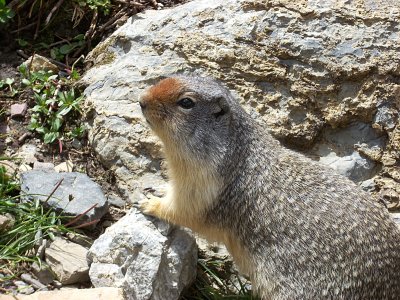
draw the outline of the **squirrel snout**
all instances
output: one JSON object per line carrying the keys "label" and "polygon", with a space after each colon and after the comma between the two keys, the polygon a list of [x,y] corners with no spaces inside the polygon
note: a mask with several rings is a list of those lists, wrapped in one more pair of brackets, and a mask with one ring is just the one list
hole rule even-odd
{"label": "squirrel snout", "polygon": [[142,111],[146,109],[147,105],[147,104],[142,98],[139,102],[140,108],[141,106]]}

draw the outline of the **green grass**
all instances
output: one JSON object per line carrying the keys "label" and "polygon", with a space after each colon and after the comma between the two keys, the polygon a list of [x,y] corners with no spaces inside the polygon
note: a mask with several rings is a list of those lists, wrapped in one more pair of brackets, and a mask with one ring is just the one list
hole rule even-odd
{"label": "green grass", "polygon": [[222,261],[224,260],[200,258],[198,261],[196,280],[183,297],[184,300],[213,300],[228,299],[257,300],[258,298],[252,295],[251,291],[248,288],[242,277],[241,277],[233,270],[230,262]]}
{"label": "green grass", "polygon": [[[60,223],[64,217],[57,214],[53,211],[44,207],[39,200],[29,201],[23,201],[19,193],[19,184],[15,174],[8,174],[4,166],[0,166],[0,215],[12,215],[14,219],[14,224],[9,228],[0,233],[0,270],[7,270],[11,271],[17,268],[18,264],[26,262],[36,261],[40,263],[39,259],[32,250],[37,242],[42,239],[52,239],[57,231],[59,233],[71,231]],[[0,160],[6,161],[9,159],[2,157]]]}

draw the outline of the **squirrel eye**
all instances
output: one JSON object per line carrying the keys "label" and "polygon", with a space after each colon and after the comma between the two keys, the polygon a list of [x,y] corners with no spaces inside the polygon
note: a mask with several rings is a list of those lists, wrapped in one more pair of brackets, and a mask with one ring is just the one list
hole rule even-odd
{"label": "squirrel eye", "polygon": [[194,107],[195,106],[195,102],[192,99],[188,98],[184,98],[180,100],[176,103],[180,106],[185,109],[190,109]]}

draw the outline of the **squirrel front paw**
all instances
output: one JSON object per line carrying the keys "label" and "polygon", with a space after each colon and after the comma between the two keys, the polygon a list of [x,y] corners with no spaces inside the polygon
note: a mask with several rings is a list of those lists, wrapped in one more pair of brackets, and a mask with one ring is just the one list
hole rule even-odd
{"label": "squirrel front paw", "polygon": [[162,199],[158,197],[152,196],[151,196],[147,199],[139,200],[138,207],[144,214],[153,216],[161,218],[161,203]]}

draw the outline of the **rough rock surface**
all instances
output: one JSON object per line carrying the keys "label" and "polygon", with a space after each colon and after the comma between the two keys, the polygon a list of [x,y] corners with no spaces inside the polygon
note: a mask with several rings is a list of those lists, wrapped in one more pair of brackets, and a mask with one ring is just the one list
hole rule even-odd
{"label": "rough rock surface", "polygon": [[[158,178],[151,189],[157,192],[161,185],[162,163],[159,144],[142,120],[138,99],[143,90],[163,76],[185,72],[192,72],[211,75],[222,80],[227,86],[236,91],[242,102],[251,115],[265,123],[269,131],[289,147],[298,149],[326,163],[356,181],[361,182],[373,177],[377,188],[376,193],[382,192],[393,209],[399,206],[400,191],[392,185],[399,185],[400,141],[400,85],[398,80],[400,73],[400,5],[399,1],[373,0],[335,1],[247,0],[197,0],[178,7],[161,11],[148,11],[133,17],[92,52],[87,61],[94,66],[85,76],[87,102],[91,107],[88,114],[91,126],[90,139],[102,162],[115,171],[119,189],[134,201],[143,196],[146,177]],[[347,136],[346,145],[342,145],[342,136]],[[356,126],[365,126],[359,133]]]}
{"label": "rough rock surface", "polygon": [[46,262],[54,273],[56,274],[57,278],[63,285],[86,282],[89,280],[88,271],[89,273],[89,267],[86,258],[88,251],[85,247],[71,242],[62,238],[56,238],[46,250],[45,256],[46,258]]}
{"label": "rough rock surface", "polygon": [[194,238],[184,230],[175,228],[165,230],[164,235],[160,232],[161,226],[156,227],[151,220],[152,218],[144,216],[134,208],[131,212],[110,227],[94,243],[88,252],[88,258],[91,263],[89,274],[92,283],[95,287],[108,286],[119,287],[123,289],[128,299],[137,300],[147,300],[178,299],[183,289],[193,281],[196,275],[197,249]]}
{"label": "rough rock surface", "polygon": [[94,182],[86,175],[78,172],[62,173],[48,172],[41,170],[34,170],[21,174],[21,189],[23,193],[28,194],[28,198],[38,197],[40,201],[45,201],[62,178],[63,180],[61,184],[47,203],[58,211],[67,216],[76,216],[83,213],[91,207],[96,204],[96,207],[85,213],[83,217],[76,222],[77,225],[100,219],[108,211],[108,206],[106,198],[98,184]]}
{"label": "rough rock surface", "polygon": [[103,287],[105,288],[81,289],[72,289],[60,290],[37,292],[29,296],[23,295],[17,295],[13,296],[9,295],[0,295],[0,300],[56,300],[74,300],[78,299],[91,300],[121,300],[125,299],[123,292],[121,289],[109,287]]}

